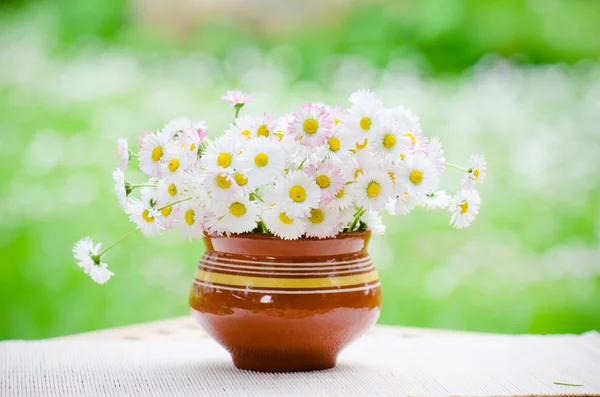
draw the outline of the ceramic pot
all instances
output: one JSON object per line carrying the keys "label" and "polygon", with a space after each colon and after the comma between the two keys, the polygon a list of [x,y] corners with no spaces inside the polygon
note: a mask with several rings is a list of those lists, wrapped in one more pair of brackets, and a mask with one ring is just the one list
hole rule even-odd
{"label": "ceramic pot", "polygon": [[305,238],[286,241],[266,234],[243,234],[226,237],[205,237],[206,251],[199,262],[190,296],[192,314],[208,333],[230,352],[237,368],[261,371],[280,372],[324,369],[334,367],[339,351],[374,325],[379,315],[381,302],[381,289],[378,275],[366,250],[370,235],[369,230],[340,234],[336,238],[326,239]]}

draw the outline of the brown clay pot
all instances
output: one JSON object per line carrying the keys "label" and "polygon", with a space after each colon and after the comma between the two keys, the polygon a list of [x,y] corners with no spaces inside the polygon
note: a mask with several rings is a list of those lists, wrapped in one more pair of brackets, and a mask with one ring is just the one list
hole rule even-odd
{"label": "brown clay pot", "polygon": [[366,250],[370,235],[369,231],[342,233],[333,239],[320,239],[305,238],[287,241],[266,234],[244,234],[227,237],[205,237],[206,251],[199,262],[190,296],[192,314],[208,333],[231,353],[234,364],[239,368],[252,370],[285,372],[323,369],[334,367],[339,351],[374,325],[379,315],[381,303],[381,289],[378,276]]}

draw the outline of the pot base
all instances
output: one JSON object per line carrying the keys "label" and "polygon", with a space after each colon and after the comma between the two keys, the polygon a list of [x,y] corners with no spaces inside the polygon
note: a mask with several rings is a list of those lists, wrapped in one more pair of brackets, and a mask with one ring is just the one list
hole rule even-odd
{"label": "pot base", "polygon": [[322,370],[332,368],[336,365],[337,355],[325,355],[320,352],[309,353],[293,355],[288,352],[275,352],[271,353],[262,351],[259,352],[256,351],[252,352],[239,352],[231,356],[235,366],[240,369],[262,372],[286,372],[309,371]]}

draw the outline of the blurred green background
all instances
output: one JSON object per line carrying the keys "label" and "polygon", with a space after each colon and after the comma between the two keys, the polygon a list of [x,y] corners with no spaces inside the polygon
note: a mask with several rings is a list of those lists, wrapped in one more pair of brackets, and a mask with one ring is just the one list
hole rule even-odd
{"label": "blurred green background", "polygon": [[[73,243],[85,235],[108,244],[132,228],[115,202],[110,173],[117,165],[116,137],[134,137],[145,129],[157,129],[170,118],[180,116],[206,120],[214,137],[232,118],[232,109],[217,98],[229,87],[255,92],[258,101],[243,111],[276,115],[309,100],[345,104],[348,94],[361,87],[375,90],[388,106],[404,104],[421,116],[425,134],[441,137],[449,160],[464,164],[473,150],[483,152],[489,160],[489,176],[481,191],[484,201],[479,219],[462,233],[448,227],[448,213],[416,210],[410,216],[387,219],[389,233],[372,241],[371,251],[384,284],[384,304],[380,322],[386,324],[511,333],[581,332],[600,328],[600,5],[597,0],[570,0],[300,1],[69,0],[45,1],[6,0],[0,4],[0,296],[0,338],[42,338],[188,314],[187,298],[195,265],[203,250],[202,242],[184,242],[174,233],[147,240],[137,235],[105,258],[116,275],[106,286],[96,285],[80,271],[70,253]],[[448,169],[442,186],[455,191],[461,175]]]}

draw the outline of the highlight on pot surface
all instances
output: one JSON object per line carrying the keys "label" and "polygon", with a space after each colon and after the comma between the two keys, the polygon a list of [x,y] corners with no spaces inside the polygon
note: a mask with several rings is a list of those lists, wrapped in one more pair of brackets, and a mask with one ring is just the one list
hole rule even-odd
{"label": "highlight on pot surface", "polygon": [[[106,283],[113,274],[103,260],[108,251],[138,231],[149,237],[170,229],[178,229],[183,238],[195,239],[203,237],[247,233],[270,233],[282,239],[317,238],[334,238],[341,233],[370,229],[374,235],[385,233],[384,216],[409,214],[416,207],[449,210],[451,225],[459,229],[469,226],[479,212],[481,198],[475,187],[486,178],[486,162],[482,155],[474,153],[464,167],[447,162],[440,140],[423,132],[417,116],[405,107],[386,108],[373,92],[360,90],[350,94],[348,108],[308,102],[290,113],[274,119],[265,114],[240,116],[241,109],[254,100],[254,96],[235,89],[226,93],[221,99],[230,102],[235,112],[234,120],[221,136],[210,140],[205,122],[180,118],[172,120],[156,133],[145,131],[137,137],[139,151],[133,152],[126,138],[118,139],[120,162],[113,176],[118,203],[136,226],[133,231],[104,249],[87,236],[76,243],[72,251],[79,265],[95,282]],[[438,181],[447,167],[464,174],[454,193],[450,194],[438,189]],[[140,171],[149,178],[145,181],[128,181],[124,174],[132,160],[138,162]]]}

